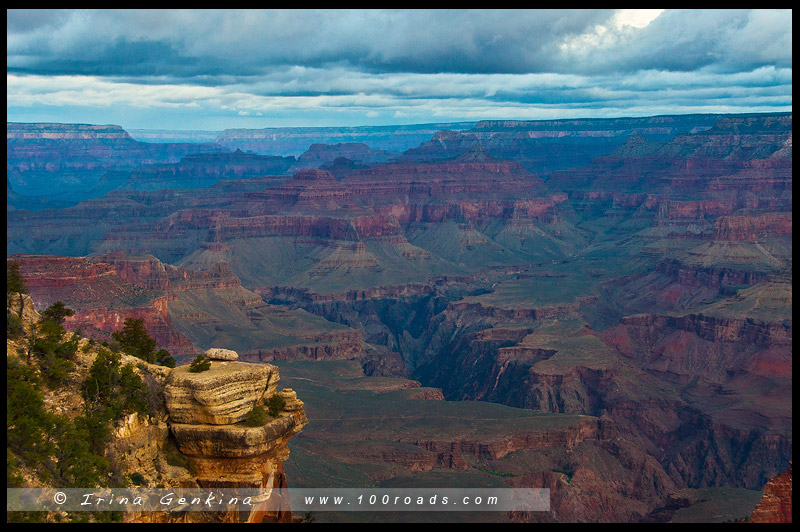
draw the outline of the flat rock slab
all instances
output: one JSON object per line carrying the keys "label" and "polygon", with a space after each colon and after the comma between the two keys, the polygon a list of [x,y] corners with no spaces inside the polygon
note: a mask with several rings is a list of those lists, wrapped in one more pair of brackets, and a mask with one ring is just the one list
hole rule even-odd
{"label": "flat rock slab", "polygon": [[212,361],[210,370],[197,373],[190,372],[188,364],[174,368],[166,379],[164,393],[167,408],[171,422],[176,423],[222,425],[234,424],[242,420],[256,403],[276,392],[279,379],[279,372],[276,366],[269,364],[255,364],[235,362]]}
{"label": "flat rock slab", "polygon": [[237,360],[239,356],[237,352],[232,350],[220,348],[211,348],[206,350],[204,354],[206,358],[213,360],[233,361]]}

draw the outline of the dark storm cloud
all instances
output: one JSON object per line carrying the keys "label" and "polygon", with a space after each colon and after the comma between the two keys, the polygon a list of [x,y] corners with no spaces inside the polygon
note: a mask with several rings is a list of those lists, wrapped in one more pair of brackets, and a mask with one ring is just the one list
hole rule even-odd
{"label": "dark storm cloud", "polygon": [[76,11],[71,13],[9,12],[7,27],[8,68],[16,73],[116,75],[120,73],[145,75],[170,71],[177,77],[224,73],[236,76],[267,72],[276,65],[343,66],[369,72],[462,72],[467,73],[532,72],[553,70],[557,41],[588,30],[612,16],[611,10],[587,10],[583,11],[251,11],[185,11],[153,13],[137,11]]}
{"label": "dark storm cloud", "polygon": [[139,116],[141,108],[170,109],[175,117],[183,108],[186,117],[217,116],[324,116],[333,121],[345,111],[356,117],[427,121],[491,118],[541,118],[616,114],[661,114],[673,112],[744,112],[756,109],[790,110],[792,97],[792,10],[650,10],[423,10],[25,10],[7,11],[7,95],[9,120],[24,119],[26,110],[40,107],[125,109],[128,116]]}
{"label": "dark storm cloud", "polygon": [[[35,61],[35,69],[28,66],[8,66],[7,71],[14,73],[31,73],[31,69],[40,75],[55,75],[67,73],[74,75],[93,75],[101,73],[108,76],[141,75],[160,76],[180,76],[184,72],[190,73],[198,71],[198,58],[182,58],[173,43],[161,41],[144,41],[132,42],[122,36],[113,41],[92,49],[84,53],[61,58],[53,58],[43,55]],[[204,70],[208,70],[209,66],[203,66]],[[219,74],[222,70],[216,69]],[[212,64],[212,74],[214,69]]]}
{"label": "dark storm cloud", "polygon": [[8,70],[27,74],[155,75],[171,74],[177,78],[210,75],[243,76],[268,73],[276,66],[301,65],[309,67],[338,66],[371,73],[416,72],[495,73],[633,71],[642,69],[691,70],[718,63],[726,71],[768,65],[791,66],[791,12],[739,10],[685,11],[665,12],[640,32],[613,28],[614,10],[517,10],[303,11],[18,11],[10,10],[7,17]]}

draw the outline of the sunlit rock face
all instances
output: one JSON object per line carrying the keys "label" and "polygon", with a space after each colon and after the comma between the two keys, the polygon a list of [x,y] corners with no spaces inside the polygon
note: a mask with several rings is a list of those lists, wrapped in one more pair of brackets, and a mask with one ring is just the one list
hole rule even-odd
{"label": "sunlit rock face", "polygon": [[750,518],[750,522],[769,523],[792,523],[792,465],[790,461],[788,470],[784,473],[777,475],[770,480],[766,486],[761,500],[753,512]]}
{"label": "sunlit rock face", "polygon": [[211,361],[212,369],[198,373],[190,373],[188,365],[175,368],[168,379],[165,388],[165,396],[171,420],[176,423],[206,423],[214,425],[228,425],[242,421],[248,412],[262,399],[275,393],[279,375],[276,367],[268,364],[262,365],[249,364],[236,362]]}

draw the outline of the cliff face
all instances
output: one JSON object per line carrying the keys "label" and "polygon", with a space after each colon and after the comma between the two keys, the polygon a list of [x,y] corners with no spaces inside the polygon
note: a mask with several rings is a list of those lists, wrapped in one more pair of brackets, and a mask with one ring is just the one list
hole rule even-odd
{"label": "cliff face", "polygon": [[749,522],[758,523],[792,523],[792,467],[790,462],[788,470],[784,473],[777,475],[769,481],[764,489],[764,493],[761,500],[750,517]]}
{"label": "cliff face", "polygon": [[792,214],[788,214],[771,214],[754,217],[736,216],[727,216],[719,218],[715,223],[713,238],[718,240],[747,241],[755,242],[770,236],[792,236]]}
{"label": "cliff face", "polygon": [[66,124],[52,123],[7,123],[7,139],[12,141],[31,140],[42,140],[46,139],[55,140],[116,140],[129,141],[133,140],[130,136],[122,127],[114,125]]}
{"label": "cliff face", "polygon": [[225,151],[221,148],[212,144],[176,143],[162,143],[152,144],[135,141],[122,127],[114,125],[7,123],[7,155],[10,165],[21,171],[44,169],[50,172],[57,169],[76,168],[90,169],[111,168],[121,164],[167,162],[176,162],[186,154]]}
{"label": "cliff face", "polygon": [[109,340],[111,333],[122,328],[126,318],[144,319],[145,326],[158,344],[176,355],[191,353],[198,350],[190,340],[176,330],[168,313],[168,306],[171,298],[169,277],[165,266],[152,256],[133,258],[117,254],[103,258],[74,258],[39,255],[13,257],[20,264],[31,294],[41,305],[48,306],[57,301],[61,301],[74,310],[75,314],[67,318],[65,325],[71,330],[82,329],[88,336],[101,340]]}
{"label": "cliff face", "polygon": [[[593,161],[584,168],[554,172],[550,177],[549,184],[562,190],[585,189],[640,192],[646,191],[686,198],[688,190],[695,196],[701,192],[722,198],[724,192],[747,191],[758,195],[779,196],[791,190],[791,160],[792,116],[783,114],[748,117],[727,117],[705,130],[692,133],[682,133],[663,143],[650,145],[643,149],[641,138],[633,137],[617,150]],[[723,201],[730,202],[732,194],[728,194]]]}
{"label": "cliff face", "polygon": [[184,157],[178,163],[145,165],[129,174],[120,188],[128,190],[155,190],[169,188],[180,188],[184,189],[210,186],[223,179],[237,179],[261,176],[279,176],[286,174],[296,160],[292,157],[264,156],[238,151],[231,153],[209,153],[191,154]]}
{"label": "cliff face", "polygon": [[589,164],[594,158],[607,155],[624,143],[632,135],[657,141],[666,141],[679,133],[711,128],[722,115],[690,115],[685,117],[675,116],[660,116],[643,118],[523,121],[482,121],[469,131],[441,131],[426,143],[406,151],[401,157],[401,161],[434,161],[454,158],[477,146],[482,146],[494,157],[519,161],[531,172],[546,174],[566,168],[574,168]]}

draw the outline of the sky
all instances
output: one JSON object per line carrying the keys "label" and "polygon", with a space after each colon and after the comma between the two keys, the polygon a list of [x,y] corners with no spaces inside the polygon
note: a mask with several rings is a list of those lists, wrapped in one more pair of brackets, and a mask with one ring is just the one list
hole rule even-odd
{"label": "sky", "polygon": [[792,10],[664,10],[7,10],[7,121],[118,124],[130,129],[219,130],[230,128],[385,125],[506,119],[526,120],[587,117],[648,116],[662,114],[792,111]]}

